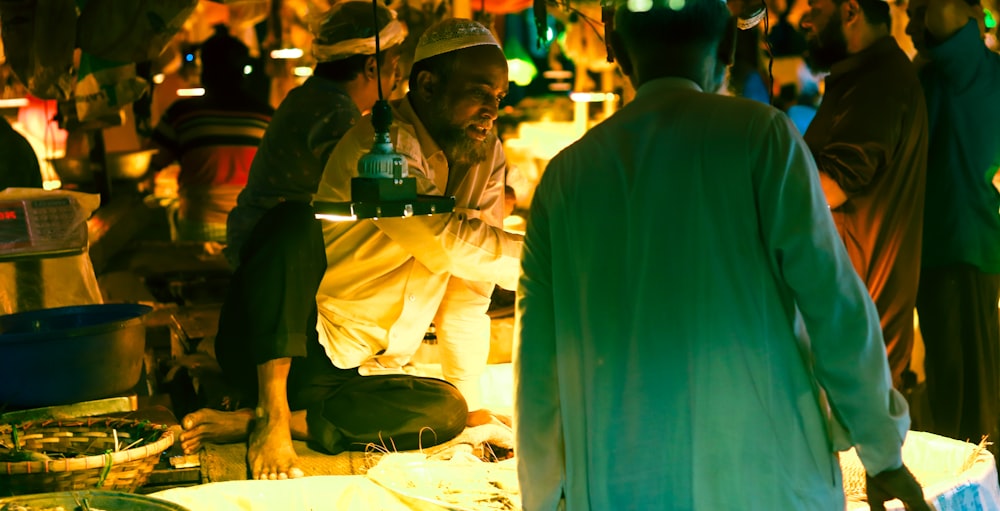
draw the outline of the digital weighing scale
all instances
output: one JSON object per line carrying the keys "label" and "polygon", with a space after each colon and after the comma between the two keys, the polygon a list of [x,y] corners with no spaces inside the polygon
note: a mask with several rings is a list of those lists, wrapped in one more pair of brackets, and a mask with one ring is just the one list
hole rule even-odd
{"label": "digital weighing scale", "polygon": [[88,231],[85,219],[87,215],[82,215],[82,207],[72,196],[53,196],[41,198],[28,198],[0,200],[0,261],[36,260],[36,259],[80,254],[86,250],[88,241]]}
{"label": "digital weighing scale", "polygon": [[33,310],[45,307],[44,293],[25,292],[30,289],[38,289],[42,276],[43,260],[84,254],[88,246],[88,226],[86,220],[90,215],[73,195],[38,190],[38,193],[14,198],[0,198],[0,264],[13,264],[17,311]]}

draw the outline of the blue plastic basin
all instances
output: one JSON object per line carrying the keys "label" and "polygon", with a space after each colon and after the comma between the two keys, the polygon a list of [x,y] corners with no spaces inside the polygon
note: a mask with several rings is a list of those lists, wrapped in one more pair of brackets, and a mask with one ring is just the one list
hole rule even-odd
{"label": "blue plastic basin", "polygon": [[127,393],[137,385],[141,376],[145,346],[145,327],[142,317],[153,309],[149,306],[134,304],[97,304],[44,309],[0,316],[0,406],[23,408],[60,405],[110,397]]}

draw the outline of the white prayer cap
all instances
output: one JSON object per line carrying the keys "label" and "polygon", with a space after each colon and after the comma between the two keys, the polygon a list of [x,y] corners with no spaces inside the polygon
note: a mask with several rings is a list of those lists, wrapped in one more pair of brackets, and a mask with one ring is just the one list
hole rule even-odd
{"label": "white prayer cap", "polygon": [[414,63],[435,56],[462,49],[476,46],[489,45],[501,48],[499,44],[491,31],[483,25],[473,20],[456,18],[450,18],[437,23],[426,29],[419,39],[414,56]]}

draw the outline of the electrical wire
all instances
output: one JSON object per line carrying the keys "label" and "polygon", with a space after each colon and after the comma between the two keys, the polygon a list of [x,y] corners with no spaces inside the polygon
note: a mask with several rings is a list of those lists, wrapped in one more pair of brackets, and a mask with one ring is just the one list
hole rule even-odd
{"label": "electrical wire", "polygon": [[378,20],[378,0],[372,0],[373,12],[373,25],[374,31],[376,70],[379,102],[384,100],[382,91],[381,78],[380,46],[380,42]]}
{"label": "electrical wire", "polygon": [[768,89],[769,101],[772,106],[774,105],[774,76],[773,72],[774,56],[773,48],[769,39],[769,19],[770,13],[766,0],[764,6],[765,11],[763,20],[764,30],[763,37],[768,56]]}

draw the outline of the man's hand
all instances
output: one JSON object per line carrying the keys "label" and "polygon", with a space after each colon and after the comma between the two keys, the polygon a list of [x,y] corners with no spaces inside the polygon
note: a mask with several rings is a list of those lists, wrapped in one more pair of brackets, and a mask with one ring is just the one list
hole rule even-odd
{"label": "man's hand", "polygon": [[847,200],[848,198],[843,190],[837,182],[828,174],[822,171],[819,173],[821,186],[829,206],[831,210],[836,209],[843,205]]}
{"label": "man's hand", "polygon": [[906,511],[933,511],[924,499],[922,488],[904,464],[898,469],[884,471],[874,476],[866,475],[866,491],[871,511],[885,511],[884,502],[898,498],[904,505]]}

